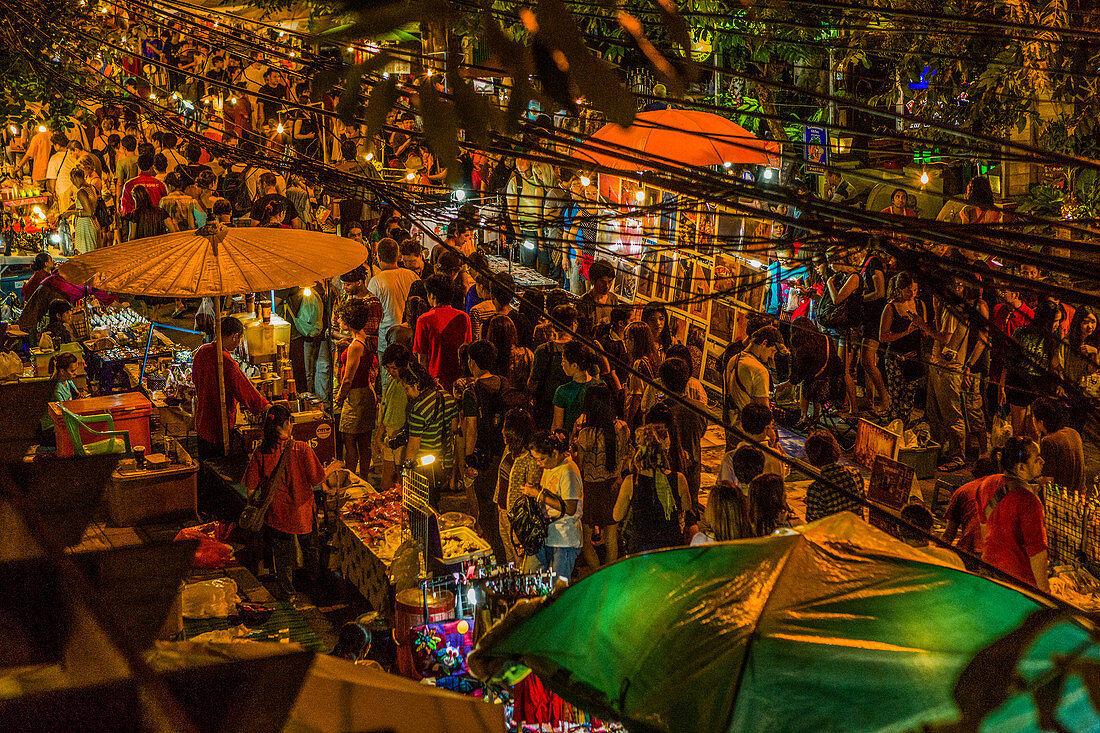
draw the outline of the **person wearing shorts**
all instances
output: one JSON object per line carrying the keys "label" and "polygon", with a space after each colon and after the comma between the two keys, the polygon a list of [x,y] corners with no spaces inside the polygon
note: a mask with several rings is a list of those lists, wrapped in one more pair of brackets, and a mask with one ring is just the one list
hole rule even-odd
{"label": "person wearing shorts", "polygon": [[369,344],[370,308],[366,300],[351,298],[339,307],[338,316],[345,330],[352,331],[353,337],[352,342],[339,356],[341,379],[339,391],[335,399],[336,407],[341,410],[339,428],[343,438],[345,467],[365,479],[368,473],[371,461],[371,439],[377,415],[377,400],[372,386],[375,351]]}

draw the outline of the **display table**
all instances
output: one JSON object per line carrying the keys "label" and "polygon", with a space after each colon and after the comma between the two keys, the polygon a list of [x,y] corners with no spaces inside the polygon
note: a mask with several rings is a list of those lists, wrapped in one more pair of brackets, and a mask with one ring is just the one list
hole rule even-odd
{"label": "display table", "polygon": [[341,576],[358,589],[376,611],[390,616],[393,608],[394,589],[387,573],[389,564],[373,552],[364,537],[353,528],[355,523],[341,517],[336,520],[333,540],[334,550],[338,556],[337,562]]}
{"label": "display table", "polygon": [[488,254],[486,258],[490,268],[494,273],[511,272],[517,286],[521,288],[556,288],[560,286],[558,282],[546,277],[534,270],[515,262],[510,263],[506,258]]}

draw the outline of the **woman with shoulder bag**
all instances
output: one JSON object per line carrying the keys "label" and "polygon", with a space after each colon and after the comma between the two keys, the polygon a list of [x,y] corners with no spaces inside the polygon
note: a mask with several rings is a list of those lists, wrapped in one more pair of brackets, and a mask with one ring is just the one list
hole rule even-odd
{"label": "woman with shoulder bag", "polygon": [[922,334],[931,330],[927,323],[927,313],[922,302],[916,299],[918,285],[909,273],[902,271],[890,280],[889,300],[881,315],[878,341],[886,346],[885,362],[886,382],[890,397],[889,419],[900,419],[908,427],[919,380],[924,376],[924,366],[921,360],[921,348]]}
{"label": "woman with shoulder bag", "polygon": [[[335,461],[325,470],[309,444],[292,438],[293,423],[290,411],[282,405],[272,405],[264,417],[262,442],[251,458],[242,481],[249,491],[249,507],[255,507],[263,516],[263,537],[273,556],[278,587],[276,597],[280,600],[293,600],[295,593],[292,581],[292,574],[296,558],[295,541],[300,545],[309,575],[315,582],[319,574],[319,557],[316,537],[314,488],[325,481],[327,474],[341,467],[342,463]],[[242,516],[242,525],[247,524],[247,510]]]}

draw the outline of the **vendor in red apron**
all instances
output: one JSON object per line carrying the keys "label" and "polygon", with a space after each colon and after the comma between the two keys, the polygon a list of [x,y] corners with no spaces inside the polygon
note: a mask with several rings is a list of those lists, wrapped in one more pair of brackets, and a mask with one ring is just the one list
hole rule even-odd
{"label": "vendor in red apron", "polygon": [[[217,343],[206,343],[195,352],[192,368],[192,377],[195,388],[194,409],[194,425],[198,440],[199,459],[203,460],[223,455],[222,413],[219,407],[219,392],[217,378]],[[250,413],[263,414],[270,404],[256,389],[229,354],[239,346],[244,334],[243,324],[236,317],[228,316],[221,320],[225,393],[225,418],[231,431],[236,422],[237,404],[241,403]]]}

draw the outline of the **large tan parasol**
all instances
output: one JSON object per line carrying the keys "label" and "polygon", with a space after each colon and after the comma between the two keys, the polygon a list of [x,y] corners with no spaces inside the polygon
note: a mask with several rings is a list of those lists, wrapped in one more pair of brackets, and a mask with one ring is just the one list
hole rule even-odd
{"label": "large tan parasol", "polygon": [[[347,272],[363,263],[367,251],[355,240],[311,231],[261,227],[230,228],[213,222],[198,230],[157,236],[97,250],[72,258],[62,265],[60,272],[71,283],[90,286],[108,291],[140,295],[190,298],[212,296],[216,305],[215,332],[218,350],[222,349],[220,296],[267,291],[312,284]],[[228,427],[225,404],[223,363],[219,358],[218,367],[223,445],[228,449]]]}
{"label": "large tan parasol", "polygon": [[261,227],[228,228],[222,225],[213,225],[198,230],[168,234],[92,251],[69,260],[60,269],[67,281],[109,291],[143,295],[191,298],[267,291],[308,284],[347,272],[365,260],[364,246],[350,239],[311,231]]}

